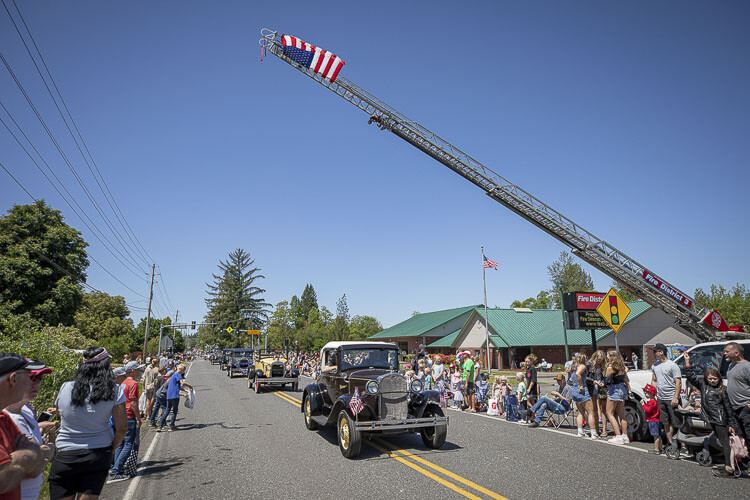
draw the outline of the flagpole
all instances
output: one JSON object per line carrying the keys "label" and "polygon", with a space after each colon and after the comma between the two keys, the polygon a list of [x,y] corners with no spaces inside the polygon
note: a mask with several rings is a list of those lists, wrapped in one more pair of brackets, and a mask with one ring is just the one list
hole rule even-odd
{"label": "flagpole", "polygon": [[483,280],[484,296],[485,327],[486,331],[486,344],[487,360],[487,364],[488,378],[491,372],[490,357],[489,331],[488,328],[487,301],[486,282],[486,268],[484,264],[485,258],[482,245],[481,247],[482,257]]}

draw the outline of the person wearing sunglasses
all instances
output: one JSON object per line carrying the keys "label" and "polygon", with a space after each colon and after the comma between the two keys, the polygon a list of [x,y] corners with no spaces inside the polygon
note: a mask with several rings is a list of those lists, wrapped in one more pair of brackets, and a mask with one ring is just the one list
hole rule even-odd
{"label": "person wearing sunglasses", "polygon": [[[6,407],[5,411],[11,418],[18,428],[27,438],[40,446],[47,461],[52,460],[56,452],[55,444],[49,443],[49,432],[55,427],[55,423],[50,421],[42,422],[41,425],[45,430],[40,429],[40,424],[30,403],[37,395],[41,386],[42,378],[45,374],[51,373],[51,369],[40,363],[41,367],[35,365],[35,369],[30,370],[31,384],[21,400]],[[21,500],[36,500],[42,487],[43,481],[42,473],[34,477],[26,478],[21,482]]]}
{"label": "person wearing sunglasses", "polygon": [[[9,415],[4,412],[0,412],[0,500],[16,500],[21,498],[21,482],[26,478],[31,478],[40,475],[48,463],[49,451],[46,456],[41,447],[36,443],[29,441],[20,431]],[[0,409],[21,401],[26,393],[30,391],[32,386],[31,375],[31,370],[43,368],[45,366],[29,360],[15,353],[0,353]]]}

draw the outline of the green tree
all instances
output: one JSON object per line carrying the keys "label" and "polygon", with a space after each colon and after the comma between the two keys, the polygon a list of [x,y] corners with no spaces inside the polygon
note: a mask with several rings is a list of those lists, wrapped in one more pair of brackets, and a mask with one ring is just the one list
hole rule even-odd
{"label": "green tree", "polygon": [[636,295],[631,292],[626,288],[620,285],[620,284],[613,280],[611,286],[617,293],[625,302],[634,302],[640,299]]}
{"label": "green tree", "polygon": [[371,336],[383,330],[383,327],[377,319],[371,316],[355,315],[351,320],[349,327],[350,332],[349,339],[354,340],[366,340]]}
{"label": "green tree", "polygon": [[554,286],[549,292],[554,308],[561,308],[560,299],[560,287],[563,293],[577,291],[588,292],[595,291],[593,281],[591,277],[582,267],[579,263],[574,262],[572,257],[568,252],[563,251],[557,260],[547,267],[549,277]]}
{"label": "green tree", "polygon": [[695,300],[710,309],[714,309],[721,313],[728,325],[750,325],[750,294],[744,285],[738,283],[728,290],[722,285],[711,284],[708,293],[700,288],[696,289],[694,296]]}
{"label": "green tree", "polygon": [[[161,326],[172,325],[171,317],[159,318],[152,317],[149,324],[149,339],[146,356],[154,356],[158,351],[158,341]],[[141,318],[138,324],[135,328],[131,343],[129,344],[130,352],[142,350],[145,337],[146,325],[146,318]],[[172,338],[172,328],[164,328],[164,334]]]}
{"label": "green tree", "polygon": [[132,320],[128,318],[130,312],[123,297],[109,295],[103,292],[84,293],[81,306],[74,316],[74,326],[86,337],[97,340],[108,337],[115,337],[124,336],[132,341],[134,329]]}
{"label": "green tree", "polygon": [[515,300],[510,307],[515,308],[549,309],[552,303],[551,291],[542,290],[538,293],[536,298],[530,297],[523,301]]}
{"label": "green tree", "polygon": [[312,284],[307,284],[304,289],[299,302],[299,310],[301,314],[306,320],[311,309],[318,309],[317,295]]}
{"label": "green tree", "polygon": [[291,309],[287,301],[282,301],[277,303],[273,312],[270,317],[267,328],[269,348],[279,348],[283,347],[283,338],[289,338],[291,343],[295,340],[300,341],[300,338],[295,338],[294,319]]}
{"label": "green tree", "polygon": [[349,340],[349,312],[346,297],[346,293],[337,301],[336,308],[336,315],[331,326],[330,333],[330,340],[337,341]]}
{"label": "green tree", "polygon": [[71,325],[76,311],[81,303],[83,294],[81,285],[86,279],[85,271],[89,264],[85,249],[87,245],[78,231],[66,224],[60,211],[53,209],[41,200],[29,205],[14,205],[5,216],[0,217],[0,305],[2,314],[25,314],[43,324],[59,325]]}
{"label": "green tree", "polygon": [[209,297],[205,301],[209,309],[207,316],[207,321],[219,323],[219,328],[225,328],[227,324],[239,329],[259,329],[267,323],[270,305],[263,298],[265,290],[255,285],[256,280],[266,278],[258,273],[260,268],[253,267],[255,262],[245,250],[237,249],[230,253],[227,260],[219,262],[219,274],[213,274],[213,283],[207,283]]}

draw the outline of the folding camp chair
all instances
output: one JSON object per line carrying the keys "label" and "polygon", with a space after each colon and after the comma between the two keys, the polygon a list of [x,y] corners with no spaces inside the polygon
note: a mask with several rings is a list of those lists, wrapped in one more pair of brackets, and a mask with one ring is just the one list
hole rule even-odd
{"label": "folding camp chair", "polygon": [[571,404],[569,408],[563,413],[552,412],[549,408],[545,413],[544,421],[541,426],[559,428],[564,425],[573,426],[573,422],[575,419],[575,406]]}

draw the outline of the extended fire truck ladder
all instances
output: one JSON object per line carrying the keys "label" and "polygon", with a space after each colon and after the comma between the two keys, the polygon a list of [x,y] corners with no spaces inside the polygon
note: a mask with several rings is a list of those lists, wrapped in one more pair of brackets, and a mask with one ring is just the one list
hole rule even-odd
{"label": "extended fire truck ladder", "polygon": [[[699,340],[706,341],[716,336],[714,330],[701,321],[710,311],[686,294],[669,285],[642,265],[605,241],[600,239],[526,191],[509,181],[434,133],[340,75],[332,82],[284,55],[281,39],[277,32],[263,28],[260,44],[266,50],[360,109],[369,115],[369,123],[375,123],[380,129],[389,131],[422,151],[484,190],[487,195],[571,248],[574,254],[613,279],[639,298],[673,316],[679,325],[695,334]],[[681,296],[681,301],[661,292],[654,284],[647,281],[646,275],[662,284],[676,296]]]}

